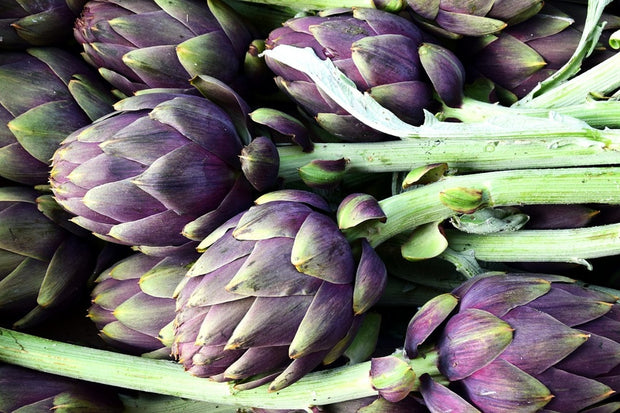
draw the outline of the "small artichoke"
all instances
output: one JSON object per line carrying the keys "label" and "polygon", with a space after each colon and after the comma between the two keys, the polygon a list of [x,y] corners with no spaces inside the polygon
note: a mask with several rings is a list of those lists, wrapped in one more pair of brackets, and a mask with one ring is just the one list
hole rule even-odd
{"label": "small artichoke", "polygon": [[[73,221],[107,241],[139,247],[178,247],[191,239],[200,240],[213,229],[232,216],[250,206],[256,192],[241,170],[242,141],[232,118],[221,106],[201,96],[169,90],[151,90],[118,102],[115,107],[117,111],[70,135],[53,156],[50,178],[51,188],[59,204],[75,215]],[[238,114],[247,113],[243,102],[234,102]],[[233,92],[220,83],[225,92]]]}
{"label": "small artichoke", "polygon": [[62,140],[71,133],[113,110],[112,105],[115,100],[95,71],[76,56],[69,52],[58,48],[47,47],[0,53],[0,136],[0,176],[21,184],[31,185],[46,184],[48,179],[50,159]]}
{"label": "small artichoke", "polygon": [[0,27],[0,49],[21,49],[32,46],[38,46],[59,45],[71,39],[73,22],[79,14],[86,0],[57,0],[35,1],[5,0],[1,2]]}
{"label": "small artichoke", "polygon": [[450,38],[459,38],[463,36],[481,36],[501,31],[505,27],[528,19],[540,11],[543,5],[543,0],[479,0],[471,1],[437,0],[433,1],[427,0],[406,0],[415,19],[426,28],[439,35]]}
{"label": "small artichoke", "polygon": [[83,57],[98,69],[105,79],[118,90],[127,95],[146,88],[189,88],[189,80],[196,75],[207,75],[215,77],[226,83],[233,83],[238,77],[251,40],[251,35],[241,20],[231,8],[220,0],[179,0],[167,1],[135,0],[92,0],[85,5],[81,17],[75,21],[74,37],[83,47]]}
{"label": "small artichoke", "polygon": [[312,193],[294,190],[283,190],[267,194],[257,199],[257,204],[218,228],[199,245],[199,249],[206,249],[191,268],[178,288],[173,353],[191,374],[223,381],[237,381],[238,388],[246,388],[269,382],[271,391],[288,386],[319,365],[335,360],[344,352],[358,327],[364,313],[380,296],[385,284],[386,272],[382,261],[368,244],[364,243],[356,254],[328,213],[328,206],[322,198]]}
{"label": "small artichoke", "polygon": [[66,378],[7,364],[0,364],[0,411],[7,413],[20,412],[43,413],[52,411],[57,412],[70,412],[119,413],[123,411],[123,406],[117,394],[109,387]]}
{"label": "small artichoke", "polygon": [[161,257],[139,253],[135,253],[123,259],[101,273],[95,281],[97,284],[91,293],[92,303],[88,311],[88,316],[95,324],[100,331],[100,336],[109,344],[126,352],[141,354],[145,356],[160,358],[169,357],[172,334],[172,325],[175,315],[175,301],[173,294],[177,285],[184,277],[189,266],[196,259],[198,254],[194,249],[195,244],[189,244],[184,248]]}
{"label": "small artichoke", "polygon": [[[434,106],[433,94],[436,90],[441,99],[450,106],[458,106],[461,101],[464,74],[462,64],[451,51],[429,40],[415,24],[404,18],[387,12],[369,8],[357,8],[350,12],[333,12],[326,16],[312,16],[291,19],[285,22],[283,27],[273,30],[266,41],[266,48],[274,48],[281,44],[299,47],[311,47],[320,59],[331,59],[336,66],[353,81],[359,90],[367,92],[376,100],[405,121],[417,125],[423,122],[423,111]],[[304,74],[285,65],[274,61],[267,56],[266,63],[277,76],[276,83],[298,104],[314,117],[323,128],[344,140],[379,140],[380,133],[364,125],[331,100]]]}
{"label": "small artichoke", "polygon": [[54,208],[63,211],[47,196],[42,196],[30,187],[1,187],[0,192],[0,323],[12,323],[15,328],[26,328],[41,322],[60,308],[74,302],[75,297],[85,291],[87,282],[95,269],[97,259],[98,247],[88,238],[76,234],[50,218],[55,215]]}
{"label": "small artichoke", "polygon": [[[371,376],[381,395],[391,401],[402,400],[415,388],[431,412],[445,411],[447,407],[460,412],[516,412],[555,411],[559,412],[614,411],[613,395],[620,391],[620,307],[615,296],[579,285],[572,279],[560,276],[531,273],[489,274],[472,278],[451,292],[440,295],[425,303],[411,320],[407,329],[404,351],[371,361]],[[397,367],[398,373],[386,380]]]}

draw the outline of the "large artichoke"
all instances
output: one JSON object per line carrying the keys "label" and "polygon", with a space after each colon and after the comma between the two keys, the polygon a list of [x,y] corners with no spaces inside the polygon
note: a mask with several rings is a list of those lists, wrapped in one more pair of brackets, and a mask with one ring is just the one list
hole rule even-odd
{"label": "large artichoke", "polygon": [[[250,206],[256,192],[241,171],[240,155],[242,148],[241,138],[232,119],[223,108],[204,97],[170,91],[155,90],[125,99],[117,103],[115,113],[101,119],[69,136],[54,155],[50,179],[51,187],[58,202],[76,216],[73,221],[106,240],[127,245],[147,247],[174,247],[189,242],[188,238],[199,240],[227,219]],[[238,113],[246,113],[243,107],[237,106]]]}
{"label": "large artichoke", "polygon": [[245,55],[251,40],[249,31],[232,9],[220,0],[184,0],[162,1],[140,0],[121,1],[117,0],[91,0],[85,6],[82,14],[75,24],[75,37],[84,49],[83,57],[99,69],[102,76],[116,88],[128,96],[141,89],[166,87],[187,88],[192,77],[200,74],[213,76],[227,83],[234,82],[239,75]]}
{"label": "large artichoke", "polygon": [[35,190],[25,187],[2,187],[0,191],[0,321],[24,328],[39,323],[61,307],[74,302],[77,296],[85,291],[86,284],[95,269],[98,248],[91,240],[75,234],[49,218],[57,216],[54,208],[60,209],[53,202],[49,196],[40,196]]}
{"label": "large artichoke", "polygon": [[0,139],[0,176],[22,184],[33,185],[47,183],[49,171],[49,161],[62,140],[78,129],[89,124],[94,120],[112,111],[113,98],[96,72],[78,57],[67,51],[56,48],[32,48],[25,51],[6,52],[0,53]]}
{"label": "large artichoke", "polygon": [[357,328],[363,314],[381,296],[386,276],[385,267],[372,248],[366,242],[356,254],[327,212],[327,203],[317,195],[302,191],[284,190],[267,194],[257,200],[257,205],[238,215],[209,235],[198,247],[206,250],[191,268],[177,290],[177,311],[173,352],[191,374],[222,380],[236,380],[241,388],[254,386],[271,380],[271,390],[283,388],[294,382],[321,363],[335,360],[346,348]]}
{"label": "large artichoke", "polygon": [[88,315],[100,331],[100,336],[108,343],[126,352],[143,354],[152,357],[169,357],[172,334],[172,325],[175,315],[175,301],[173,294],[177,285],[184,277],[190,264],[198,257],[193,243],[180,250],[161,257],[136,253],[117,262],[98,276],[95,287],[92,292],[92,304],[88,311]]}
{"label": "large artichoke", "polygon": [[[416,25],[402,17],[386,12],[368,8],[357,8],[350,12],[333,13],[327,16],[312,16],[292,19],[285,22],[283,27],[271,32],[266,42],[267,48],[274,48],[281,44],[299,47],[311,47],[321,59],[329,59],[351,79],[360,90],[368,92],[376,100],[405,121],[417,125],[423,122],[423,110],[433,107],[433,94],[435,90],[445,103],[452,106],[460,103],[464,76],[461,64],[451,51],[430,41]],[[266,62],[276,75],[276,83],[327,130],[345,140],[377,140],[380,133],[364,125],[330,99],[304,74],[287,66],[274,61],[267,56]]]}
{"label": "large artichoke", "polygon": [[487,274],[475,277],[449,293],[440,295],[427,302],[412,319],[407,329],[404,351],[372,360],[371,376],[381,395],[394,402],[405,397],[416,388],[430,412],[456,411],[463,412],[528,412],[545,411],[568,412],[596,411],[607,412],[616,411],[613,397],[620,389],[620,306],[616,297],[600,291],[584,288],[567,277],[530,273],[511,273],[507,274]]}
{"label": "large artichoke", "polygon": [[479,0],[471,1],[437,0],[433,1],[427,0],[406,0],[412,12],[413,16],[428,29],[444,37],[457,38],[464,36],[482,36],[500,31],[507,26],[526,20],[540,11],[543,5],[543,0]]}
{"label": "large artichoke", "polygon": [[0,411],[7,413],[19,412],[42,413],[53,411],[58,412],[78,412],[111,413],[123,411],[123,406],[116,392],[110,387],[80,381],[6,364],[0,364]]}
{"label": "large artichoke", "polygon": [[0,3],[0,49],[16,49],[31,46],[43,46],[61,43],[71,39],[73,22],[80,12],[86,0],[58,0],[36,1],[4,0]]}

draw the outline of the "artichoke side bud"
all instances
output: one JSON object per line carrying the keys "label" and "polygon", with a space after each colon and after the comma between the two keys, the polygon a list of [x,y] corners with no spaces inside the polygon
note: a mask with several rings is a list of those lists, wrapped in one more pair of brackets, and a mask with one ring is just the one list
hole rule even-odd
{"label": "artichoke side bud", "polygon": [[37,192],[29,187],[2,187],[0,191],[0,317],[4,323],[11,323],[14,328],[27,328],[38,324],[58,310],[74,302],[76,296],[85,289],[86,285],[94,270],[99,247],[91,239],[78,236],[51,220],[37,208]]}
{"label": "artichoke side bud", "polygon": [[5,52],[0,59],[0,82],[4,85],[0,89],[0,175],[17,183],[28,185],[47,184],[50,160],[54,152],[68,135],[112,111],[113,97],[106,89],[95,71],[79,58],[64,50],[50,47],[48,48],[31,48],[25,51]]}
{"label": "artichoke side bud", "polygon": [[123,405],[117,393],[110,387],[66,378],[7,364],[0,364],[0,411],[9,412],[30,411],[34,412],[55,411],[87,411],[97,413],[111,413],[123,411]]}
{"label": "artichoke side bud", "polygon": [[2,8],[2,16],[0,16],[0,50],[12,50],[23,49],[33,46],[59,46],[66,43],[72,39],[72,26],[86,0],[51,0],[43,2],[24,2],[16,0],[3,1]]}
{"label": "artichoke side bud", "polygon": [[269,193],[257,199],[256,205],[234,217],[204,240],[197,248],[203,252],[176,290],[177,308],[173,353],[191,374],[223,381],[236,381],[236,388],[250,388],[269,381],[271,390],[278,390],[291,384],[326,360],[336,360],[356,333],[365,310],[374,304],[385,284],[386,269],[372,248],[365,248],[359,259],[331,217],[326,203],[319,195],[299,190],[283,190]]}
{"label": "artichoke side bud", "polygon": [[[376,100],[404,121],[416,125],[422,124],[425,110],[432,110],[436,103],[432,97],[435,92],[448,104],[459,104],[462,94],[464,71],[462,64],[452,52],[434,43],[411,21],[398,15],[371,8],[357,8],[352,11],[343,11],[325,16],[312,16],[291,19],[285,22],[283,27],[273,30],[266,41],[267,49],[283,45],[312,48],[319,58],[331,60],[360,90],[368,93]],[[373,141],[390,139],[377,131],[361,123],[328,97],[304,74],[283,64],[274,61],[267,56],[265,61],[275,74],[277,85],[326,130],[344,141]]]}
{"label": "artichoke side bud", "polygon": [[126,352],[156,358],[170,357],[172,323],[175,316],[175,302],[173,294],[177,285],[183,278],[188,268],[197,258],[198,254],[194,248],[196,243],[191,243],[171,254],[163,256],[147,255],[139,252],[119,261],[101,273],[95,281],[96,285],[91,293],[92,303],[88,311],[88,316],[99,329],[101,338],[112,346]]}
{"label": "artichoke side bud", "polygon": [[407,328],[404,349],[380,360],[373,360],[376,374],[388,374],[388,365],[406,362],[420,379],[412,384],[409,373],[402,373],[401,383],[394,379],[391,385],[377,391],[386,398],[398,399],[405,392],[393,390],[407,386],[432,412],[449,405],[459,411],[582,411],[614,404],[612,397],[618,390],[618,369],[620,365],[620,325],[618,297],[593,289],[586,288],[567,277],[533,273],[481,274],[468,280],[449,294],[444,294],[428,301],[412,319]]}
{"label": "artichoke side bud", "polygon": [[[199,240],[233,215],[247,208],[255,197],[256,191],[242,172],[239,156],[243,146],[235,121],[223,107],[210,100],[192,93],[160,89],[127,98],[117,103],[115,112],[69,135],[53,156],[50,177],[51,188],[58,203],[74,215],[72,221],[107,241],[145,248],[175,248],[193,240]],[[248,116],[243,107],[237,107],[239,117]],[[228,106],[234,106],[241,102],[234,101]]]}
{"label": "artichoke side bud", "polygon": [[83,56],[90,63],[100,69],[100,73],[112,86],[128,96],[139,90],[150,88],[188,88],[190,78],[199,75],[209,75],[228,83],[234,83],[240,76],[244,58],[251,41],[250,33],[236,14],[228,5],[218,0],[209,0],[206,6],[198,0],[168,2],[136,1],[129,2],[92,0],[85,4],[81,17],[75,21],[74,37],[83,47]]}

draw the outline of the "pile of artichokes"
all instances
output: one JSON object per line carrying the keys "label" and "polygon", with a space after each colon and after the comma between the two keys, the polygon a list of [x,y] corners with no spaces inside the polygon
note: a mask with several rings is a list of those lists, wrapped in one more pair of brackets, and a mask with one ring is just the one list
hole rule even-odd
{"label": "pile of artichokes", "polygon": [[567,1],[281,0],[0,0],[0,412],[47,411],[406,412],[612,412],[620,410],[620,135],[620,9],[614,0]]}

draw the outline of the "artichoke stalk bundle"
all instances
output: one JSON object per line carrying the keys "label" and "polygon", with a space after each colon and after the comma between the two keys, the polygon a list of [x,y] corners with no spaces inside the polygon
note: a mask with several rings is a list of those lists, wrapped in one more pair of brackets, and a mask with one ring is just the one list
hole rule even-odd
{"label": "artichoke stalk bundle", "polygon": [[198,0],[152,1],[148,0],[114,1],[92,0],[85,4],[80,18],[76,20],[74,34],[76,39],[82,46],[84,59],[98,68],[103,78],[125,95],[131,95],[139,90],[150,88],[188,88],[190,79],[196,75],[209,75],[227,83],[234,83],[240,76],[244,57],[252,40],[250,32],[237,14],[226,4],[219,0],[202,1]]}

